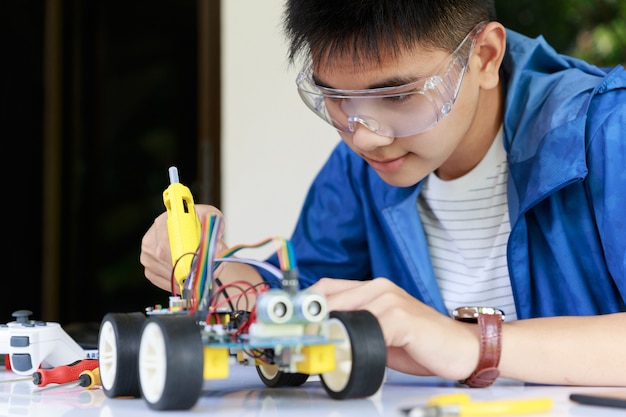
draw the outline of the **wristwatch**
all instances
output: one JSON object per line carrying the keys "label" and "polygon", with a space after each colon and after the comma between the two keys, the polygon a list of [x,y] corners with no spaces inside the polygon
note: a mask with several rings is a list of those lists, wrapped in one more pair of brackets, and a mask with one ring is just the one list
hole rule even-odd
{"label": "wristwatch", "polygon": [[502,323],[505,317],[504,312],[496,308],[488,307],[465,306],[454,309],[452,315],[455,320],[471,323],[477,323],[480,330],[480,351],[478,364],[476,368],[469,377],[460,382],[471,387],[480,388],[489,387],[495,382],[499,375],[498,367],[501,353],[501,341]]}

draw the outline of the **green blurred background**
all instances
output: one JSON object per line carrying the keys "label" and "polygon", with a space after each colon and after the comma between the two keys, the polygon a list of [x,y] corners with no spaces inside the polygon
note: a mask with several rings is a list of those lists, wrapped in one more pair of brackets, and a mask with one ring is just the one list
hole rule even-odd
{"label": "green blurred background", "polygon": [[559,52],[581,58],[600,66],[609,66],[626,63],[626,1],[622,0],[495,0],[499,20],[508,27],[532,37],[543,35]]}
{"label": "green blurred background", "polygon": [[[148,283],[139,262],[140,239],[156,215],[163,211],[161,192],[167,185],[167,169],[171,164],[181,166],[181,180],[192,188],[197,201],[219,205],[219,109],[199,111],[205,98],[219,104],[219,2],[215,0],[0,0],[0,23],[3,63],[0,67],[0,127],[5,165],[3,188],[4,238],[10,249],[5,256],[5,285],[0,294],[0,322],[11,320],[11,311],[30,308],[36,318],[64,322],[99,321],[107,311],[139,311],[148,305],[167,302],[167,294]],[[541,34],[560,52],[586,59],[602,67],[626,62],[626,0],[496,0],[499,18],[506,26],[533,37]],[[214,75],[209,81],[203,77],[207,65],[201,57],[207,55]],[[207,129],[204,124],[209,117],[216,118]],[[207,38],[213,47],[202,47]],[[56,101],[49,102],[51,91]]]}

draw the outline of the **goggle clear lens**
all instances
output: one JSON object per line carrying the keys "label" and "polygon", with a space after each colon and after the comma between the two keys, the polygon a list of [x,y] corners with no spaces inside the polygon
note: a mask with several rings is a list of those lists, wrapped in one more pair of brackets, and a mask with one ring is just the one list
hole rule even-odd
{"label": "goggle clear lens", "polygon": [[476,36],[487,22],[483,22],[474,28],[432,76],[405,85],[363,90],[342,90],[322,87],[315,84],[312,78],[312,69],[309,68],[298,75],[296,82],[299,94],[306,105],[317,115],[340,131],[346,133],[353,133],[360,124],[380,135],[390,137],[404,137],[421,133],[433,127],[450,112],[456,100],[474,45]]}

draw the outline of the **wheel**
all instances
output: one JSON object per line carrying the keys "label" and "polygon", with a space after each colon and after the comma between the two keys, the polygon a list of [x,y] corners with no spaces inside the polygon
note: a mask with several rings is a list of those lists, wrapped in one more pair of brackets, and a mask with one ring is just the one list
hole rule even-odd
{"label": "wheel", "polygon": [[200,329],[191,316],[184,316],[154,316],[149,318],[143,327],[139,351],[139,383],[142,396],[150,408],[156,410],[185,410],[191,408],[197,401],[201,393],[203,381],[203,346]]}
{"label": "wheel", "polygon": [[299,386],[305,383],[309,376],[308,374],[298,373],[289,373],[280,371],[277,365],[256,365],[257,372],[260,378],[265,385],[272,388],[283,386]]}
{"label": "wheel", "polygon": [[110,313],[105,315],[100,326],[98,342],[99,367],[101,383],[106,395],[111,398],[121,396],[140,397],[137,363],[141,330],[146,319],[143,313]]}
{"label": "wheel", "polygon": [[376,318],[367,310],[354,311],[331,312],[328,324],[329,339],[338,341],[335,347],[336,370],[320,374],[322,384],[329,396],[335,399],[342,399],[368,397],[377,392],[383,382],[386,366],[386,348],[381,328]]}

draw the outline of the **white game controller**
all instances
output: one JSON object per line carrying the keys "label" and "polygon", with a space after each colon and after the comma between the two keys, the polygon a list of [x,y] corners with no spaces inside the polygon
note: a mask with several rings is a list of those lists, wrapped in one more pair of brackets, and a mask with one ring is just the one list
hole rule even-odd
{"label": "white game controller", "polygon": [[6,324],[0,324],[0,354],[9,354],[11,371],[21,375],[31,375],[40,368],[50,368],[63,365],[67,365],[81,359],[85,359],[86,354],[84,349],[65,332],[58,323],[28,320],[32,312],[27,310],[18,310],[11,315],[17,319]]}

